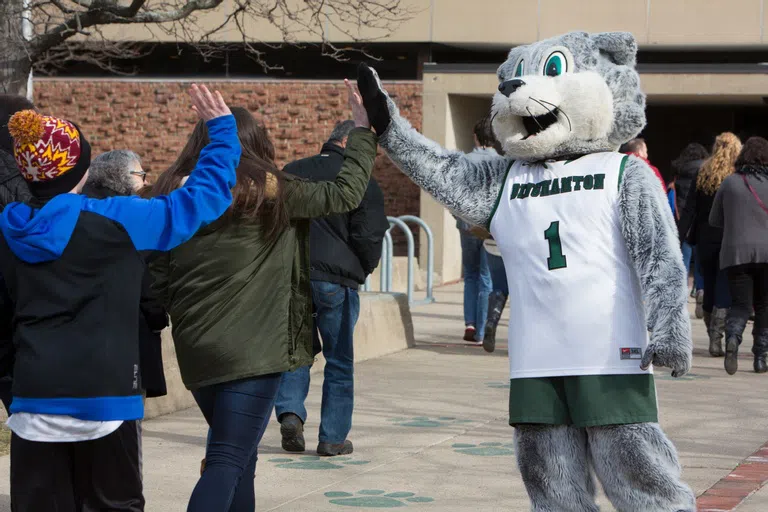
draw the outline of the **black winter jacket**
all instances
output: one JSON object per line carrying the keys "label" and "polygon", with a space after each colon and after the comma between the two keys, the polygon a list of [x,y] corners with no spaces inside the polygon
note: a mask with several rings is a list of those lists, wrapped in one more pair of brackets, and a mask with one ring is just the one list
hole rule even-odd
{"label": "black winter jacket", "polygon": [[[384,210],[384,202],[383,193],[372,177],[360,206],[348,214],[341,214],[311,220],[310,239],[311,279],[335,283],[354,289],[365,282],[366,277],[377,267],[380,259],[384,235],[389,226]],[[343,161],[344,149],[331,142],[324,144],[319,155],[292,162],[285,167],[284,171],[304,179],[315,181],[331,181],[335,179],[341,168]]]}
{"label": "black winter jacket", "polygon": [[32,197],[26,182],[20,172],[13,156],[0,149],[0,211],[8,204],[14,202],[23,202],[28,200]]}
{"label": "black winter jacket", "polygon": [[678,225],[680,239],[686,241],[692,245],[703,245],[720,246],[723,238],[723,228],[714,227],[709,224],[709,218],[715,196],[707,194],[697,189],[696,180],[692,180],[687,196],[685,208],[681,213]]}
{"label": "black winter jacket", "polygon": [[[147,267],[143,271],[140,303],[139,327],[139,353],[142,385],[148,398],[159,397],[167,394],[167,390],[164,372],[161,345],[161,331],[169,325],[167,313],[161,301],[156,298],[151,290],[151,275]],[[111,184],[103,182],[106,177],[100,176],[101,180],[95,183],[90,180],[83,189],[83,194],[96,199],[102,199],[115,196],[130,195],[130,188],[126,192],[124,184],[118,183]],[[144,253],[145,260],[151,261],[152,253]]]}
{"label": "black winter jacket", "polygon": [[675,168],[676,176],[675,187],[678,212],[683,212],[691,189],[691,183],[696,180],[699,171],[704,160],[687,161],[681,168]]}

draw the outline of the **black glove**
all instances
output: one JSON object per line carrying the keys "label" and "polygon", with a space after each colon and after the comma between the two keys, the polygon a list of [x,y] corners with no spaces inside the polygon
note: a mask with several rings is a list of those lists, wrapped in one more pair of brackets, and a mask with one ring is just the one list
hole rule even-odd
{"label": "black glove", "polygon": [[380,86],[374,69],[364,63],[360,63],[358,67],[358,88],[362,97],[363,103],[368,115],[369,121],[379,137],[386,131],[391,121],[390,115],[387,102],[387,98]]}

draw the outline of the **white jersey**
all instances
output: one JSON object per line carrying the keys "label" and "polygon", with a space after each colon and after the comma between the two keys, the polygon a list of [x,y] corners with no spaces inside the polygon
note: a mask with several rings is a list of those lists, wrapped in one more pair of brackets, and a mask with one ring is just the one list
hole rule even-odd
{"label": "white jersey", "polygon": [[573,161],[534,163],[514,162],[510,168],[489,227],[504,260],[510,293],[509,352],[511,378],[613,374],[650,373],[640,369],[640,359],[649,341],[639,280],[633,266],[621,231],[618,207],[618,192],[626,156],[618,153],[600,153],[585,156]]}

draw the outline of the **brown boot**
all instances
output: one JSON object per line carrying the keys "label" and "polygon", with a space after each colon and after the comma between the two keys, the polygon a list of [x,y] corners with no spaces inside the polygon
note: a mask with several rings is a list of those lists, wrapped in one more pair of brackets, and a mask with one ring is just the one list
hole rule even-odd
{"label": "brown boot", "polygon": [[205,468],[206,460],[204,457],[201,461],[200,470],[200,475],[202,476],[203,473]]}
{"label": "brown boot", "polygon": [[710,342],[709,347],[709,352],[712,357],[721,357],[725,355],[723,348],[723,340],[725,329],[725,322],[727,314],[727,309],[716,308],[712,310],[708,332]]}

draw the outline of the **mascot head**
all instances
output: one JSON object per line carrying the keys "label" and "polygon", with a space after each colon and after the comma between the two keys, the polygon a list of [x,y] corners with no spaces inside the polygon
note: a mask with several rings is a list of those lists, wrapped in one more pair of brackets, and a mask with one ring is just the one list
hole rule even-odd
{"label": "mascot head", "polygon": [[632,34],[619,32],[593,34],[573,32],[561,36],[512,49],[506,61],[498,70],[499,87],[493,98],[492,115],[493,128],[507,155],[517,159],[532,160],[579,155],[603,151],[615,151],[623,143],[635,137],[645,126],[645,98],[640,88],[639,76],[635,70],[637,46]]}

